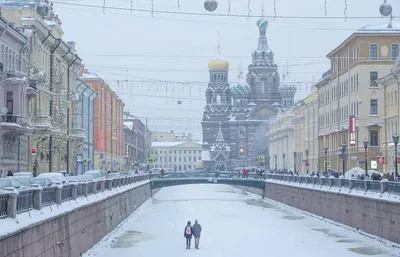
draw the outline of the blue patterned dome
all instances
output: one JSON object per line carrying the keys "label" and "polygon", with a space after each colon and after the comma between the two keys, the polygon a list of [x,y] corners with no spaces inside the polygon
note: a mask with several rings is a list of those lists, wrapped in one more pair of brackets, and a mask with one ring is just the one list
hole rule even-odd
{"label": "blue patterned dome", "polygon": [[259,28],[264,28],[268,27],[268,23],[269,24],[267,19],[262,18],[258,20],[257,23],[256,23]]}

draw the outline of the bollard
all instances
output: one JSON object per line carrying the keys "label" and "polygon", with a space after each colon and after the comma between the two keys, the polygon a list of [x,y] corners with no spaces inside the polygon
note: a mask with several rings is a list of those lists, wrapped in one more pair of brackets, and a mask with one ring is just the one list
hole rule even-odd
{"label": "bollard", "polygon": [[56,189],[55,196],[55,200],[56,204],[61,205],[61,201],[62,197],[61,194],[62,190],[62,186],[57,186]]}
{"label": "bollard", "polygon": [[102,192],[106,191],[105,190],[105,183],[106,181],[105,180],[101,180],[100,183],[100,187]]}
{"label": "bollard", "polygon": [[42,204],[42,195],[43,189],[40,185],[36,184],[32,184],[31,186],[33,191],[34,191],[34,197],[33,208],[37,210],[41,210]]}
{"label": "bollard", "polygon": [[92,190],[92,194],[97,194],[97,183],[100,183],[97,181],[95,181],[91,183]]}
{"label": "bollard", "polygon": [[10,218],[16,218],[17,214],[17,200],[19,193],[13,188],[4,188],[5,191],[9,191],[8,195],[7,208],[7,216]]}
{"label": "bollard", "polygon": [[86,197],[88,196],[88,192],[89,184],[88,182],[83,182],[82,185],[82,194],[85,198]]}
{"label": "bollard", "polygon": [[76,200],[77,198],[78,185],[77,183],[73,183],[72,186],[72,191],[71,196],[72,200]]}

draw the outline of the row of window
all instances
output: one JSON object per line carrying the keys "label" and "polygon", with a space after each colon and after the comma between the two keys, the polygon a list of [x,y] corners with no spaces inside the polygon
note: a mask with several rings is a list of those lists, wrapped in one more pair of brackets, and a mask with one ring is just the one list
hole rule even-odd
{"label": "row of window", "polygon": [[[320,140],[319,142],[319,146],[320,152],[323,152],[324,147],[329,147],[327,148],[331,151],[333,150],[331,147],[336,145],[337,142],[349,142],[349,136],[346,132],[341,134],[333,134],[326,138],[326,142],[325,140]],[[379,146],[380,142],[379,141],[379,132],[381,132],[377,129],[371,129],[369,130],[368,141],[369,141],[368,146],[375,147]],[[338,148],[341,146],[337,146]],[[337,140],[340,139],[339,141]]]}
{"label": "row of window", "polygon": [[[182,165],[184,166],[180,165],[156,165],[153,167],[157,168],[172,169],[181,171],[184,170],[192,170],[192,165]],[[193,167],[194,169],[194,166]]]}
{"label": "row of window", "polygon": [[[347,105],[343,106],[338,109],[333,110],[329,113],[327,113],[324,115],[320,115],[318,120],[319,128],[322,128],[338,122],[347,121],[349,117],[350,114],[354,114],[359,115],[359,106],[356,101],[352,101],[350,105],[351,106]],[[377,110],[377,102],[376,103],[376,112]],[[376,100],[377,101],[376,99],[372,99],[372,100]]]}
{"label": "row of window", "polygon": [[155,162],[172,162],[173,159],[173,162],[182,162],[183,159],[183,162],[192,162],[192,159],[194,163],[195,162],[198,160],[201,161],[201,156],[196,157],[196,156],[189,156],[179,157],[173,156],[175,157],[157,157],[155,158]]}
{"label": "row of window", "polygon": [[[358,73],[351,75],[350,80],[348,79],[342,80],[344,81],[339,82],[339,85],[333,85],[329,88],[328,86],[323,92],[320,93],[318,98],[319,104],[319,106],[322,106],[331,102],[339,97],[344,97],[342,96],[348,95],[349,92],[353,92],[357,90],[359,87],[359,78]],[[376,76],[375,81],[377,78],[377,72],[372,72],[370,72],[375,74],[376,73]]]}
{"label": "row of window", "polygon": [[[370,60],[378,60],[378,44],[370,44]],[[396,60],[399,54],[399,44],[392,44],[391,49],[391,58],[392,60]]]}
{"label": "row of window", "polygon": [[165,150],[157,150],[159,151],[155,151],[155,155],[167,155],[167,153],[170,154],[178,154],[176,153],[180,154],[184,153],[183,154],[189,153],[189,154],[193,153],[194,154],[199,153],[200,155],[201,151],[202,150],[167,150],[169,151]]}
{"label": "row of window", "polygon": [[395,92],[391,92],[387,94],[386,104],[387,106],[390,105],[396,104],[398,99],[396,98],[398,98],[397,95],[397,91],[393,91]]}

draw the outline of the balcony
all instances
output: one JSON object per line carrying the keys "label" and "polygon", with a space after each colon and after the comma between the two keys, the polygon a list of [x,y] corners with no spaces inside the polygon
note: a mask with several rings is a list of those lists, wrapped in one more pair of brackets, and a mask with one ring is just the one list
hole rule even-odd
{"label": "balcony", "polygon": [[80,138],[84,138],[85,136],[84,131],[85,133],[84,129],[80,128],[71,128],[70,131],[69,135],[72,137]]}
{"label": "balcony", "polygon": [[28,127],[29,123],[28,124],[28,120],[26,117],[15,115],[9,114],[4,115],[0,116],[0,120],[2,128],[5,129],[9,129],[13,130],[20,129],[24,129]]}
{"label": "balcony", "polygon": [[37,129],[44,128],[42,129],[47,129],[52,127],[51,120],[52,120],[51,117],[47,116],[38,116],[36,117],[32,117],[31,120],[31,124]]}

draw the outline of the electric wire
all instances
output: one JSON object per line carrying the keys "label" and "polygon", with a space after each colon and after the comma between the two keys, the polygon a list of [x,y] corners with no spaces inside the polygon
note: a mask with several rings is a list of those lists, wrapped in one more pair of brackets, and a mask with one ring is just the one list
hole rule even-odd
{"label": "electric wire", "polygon": [[[176,11],[158,10],[154,10],[152,7],[150,10],[146,9],[142,9],[136,8],[132,9],[124,7],[106,6],[92,5],[88,4],[70,3],[66,2],[52,1],[54,3],[61,5],[73,6],[91,8],[115,10],[123,11],[127,11],[142,12],[154,14],[154,13],[167,14],[180,15],[203,16],[226,17],[249,18],[259,18],[259,15],[243,14],[224,14],[212,13],[214,14],[209,13],[187,12]],[[342,19],[345,17],[339,16],[278,16],[270,15],[272,16],[264,15],[265,18],[288,19],[322,19],[326,20],[333,19]],[[347,16],[346,19],[382,19],[382,16]],[[400,18],[399,16],[393,16],[393,18]],[[248,5],[249,13],[250,11],[250,6]]]}

